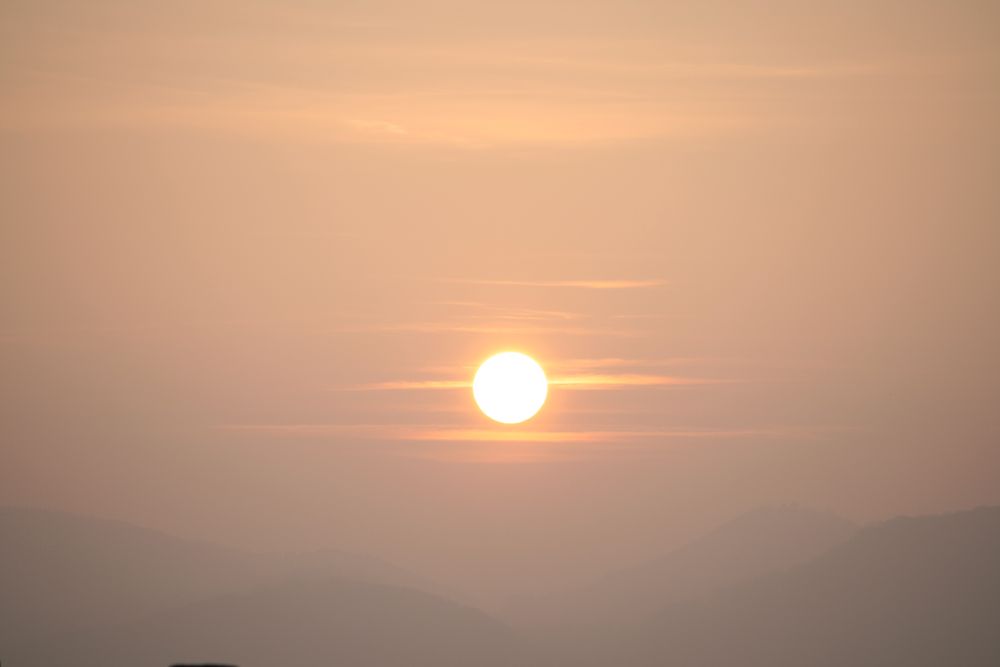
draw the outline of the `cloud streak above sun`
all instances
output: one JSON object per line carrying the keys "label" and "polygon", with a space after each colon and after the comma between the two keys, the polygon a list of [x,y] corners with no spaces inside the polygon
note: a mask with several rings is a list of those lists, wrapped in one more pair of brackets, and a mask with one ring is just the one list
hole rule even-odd
{"label": "cloud streak above sun", "polygon": [[445,333],[523,335],[539,334],[557,334],[577,336],[629,338],[642,335],[641,331],[627,329],[561,325],[540,325],[534,324],[516,325],[499,323],[440,320],[440,321],[381,323],[374,323],[336,326],[333,330],[338,333],[391,332],[403,332],[432,334]]}
{"label": "cloud streak above sun", "polygon": [[[670,37],[595,38],[592,30],[570,31],[558,39],[525,38],[523,23],[503,25],[478,38],[446,29],[447,21],[425,27],[434,35],[402,37],[427,16],[394,17],[360,6],[276,10],[271,2],[242,8],[241,29],[218,34],[210,41],[154,28],[156,21],[144,22],[142,31],[125,32],[112,25],[81,25],[71,22],[42,30],[28,21],[22,39],[11,40],[9,86],[19,101],[0,112],[1,126],[178,127],[212,128],[261,136],[292,138],[311,143],[434,145],[486,150],[509,145],[574,145],[743,133],[786,117],[789,97],[811,99],[817,86],[838,90],[853,81],[864,81],[885,72],[884,62],[779,61],[762,55],[752,60],[705,58],[703,45],[683,44],[691,37],[681,30]],[[22,51],[52,40],[46,70],[19,67]],[[127,66],[102,47],[112,42],[132,55]],[[51,104],[56,95],[71,100],[73,104]],[[563,15],[549,19],[565,31]],[[531,17],[537,19],[540,10],[532,3]]]}
{"label": "cloud streak above sun", "polygon": [[[345,318],[327,330],[336,333],[362,333],[366,332],[514,336],[562,335],[578,337],[636,338],[648,333],[645,322],[656,315],[620,313],[587,313],[587,307],[572,309],[547,306],[510,305],[511,301],[524,300],[523,292],[508,295],[502,300],[445,299],[424,301],[392,319],[376,321],[361,314]],[[557,294],[560,289],[579,290],[583,292],[646,289],[667,284],[662,280],[614,280],[518,281],[441,279],[434,281],[455,286],[474,286],[478,285],[535,289],[542,293],[551,292],[551,297],[542,297],[541,302],[563,302]]]}
{"label": "cloud streak above sun", "polygon": [[456,282],[466,284],[523,287],[554,288],[569,288],[595,290],[616,290],[641,289],[659,287],[667,284],[665,280],[657,279],[588,279],[566,280],[499,280],[477,279],[449,279],[445,282]]}

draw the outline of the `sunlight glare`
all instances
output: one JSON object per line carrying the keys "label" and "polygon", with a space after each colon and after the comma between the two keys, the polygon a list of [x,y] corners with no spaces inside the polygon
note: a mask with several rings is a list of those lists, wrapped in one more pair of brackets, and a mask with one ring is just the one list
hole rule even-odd
{"label": "sunlight glare", "polygon": [[517,352],[504,352],[491,357],[482,364],[476,374],[473,383],[473,393],[475,401],[484,414],[495,421],[506,424],[515,424],[523,422],[536,415],[546,401],[548,386],[547,379],[541,366],[527,355]]}

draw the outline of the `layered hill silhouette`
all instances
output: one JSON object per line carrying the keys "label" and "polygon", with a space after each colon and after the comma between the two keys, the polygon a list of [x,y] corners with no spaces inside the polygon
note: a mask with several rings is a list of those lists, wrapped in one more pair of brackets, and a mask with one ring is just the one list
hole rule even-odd
{"label": "layered hill silhouette", "polygon": [[[376,559],[332,551],[303,554],[257,554],[181,539],[119,522],[32,509],[1,509],[0,514],[0,659],[7,665],[126,665],[218,660],[244,665],[261,664],[259,657],[268,645],[284,655],[282,665],[307,665],[333,658],[359,665],[421,664],[413,658],[427,655],[438,665],[468,659],[461,636],[493,654],[504,655],[511,640],[508,629],[482,612],[424,591],[435,586],[414,574]],[[300,662],[290,661],[299,646],[313,651]],[[395,662],[393,651],[408,656]]]}
{"label": "layered hill silhouette", "polygon": [[611,575],[560,600],[564,608],[587,604],[586,621],[554,629],[540,624],[532,641],[484,613],[420,589],[426,584],[417,576],[376,560],[332,552],[307,556],[262,556],[179,539],[119,523],[32,510],[0,510],[0,659],[6,667],[70,665],[116,667],[217,661],[244,666],[342,664],[356,666],[436,665],[527,666],[575,665],[779,667],[841,665],[1000,665],[1000,507],[936,516],[895,519],[858,529],[842,519],[806,510],[779,508],[751,513],[662,558]]}
{"label": "layered hill silhouette", "polygon": [[338,581],[313,582],[298,581],[255,591],[222,596],[95,631],[90,631],[31,646],[22,663],[14,655],[9,664],[55,665],[70,664],[85,667],[108,667],[134,665],[169,665],[179,660],[194,663],[208,659],[222,659],[241,667],[306,667],[318,665],[458,667],[471,664],[497,667],[524,663],[524,658],[517,653],[515,638],[505,627],[485,614],[418,591],[396,587]]}
{"label": "layered hill silhouette", "polygon": [[627,665],[661,665],[771,667],[851,665],[855,667],[896,665],[917,666],[962,665],[968,667],[1000,664],[1000,507],[929,517],[901,518],[866,527],[850,540],[809,562],[718,592],[698,601],[668,605],[609,651]]}
{"label": "layered hill silhouette", "polygon": [[834,514],[796,507],[787,506],[764,508],[745,513],[684,546],[663,556],[635,566],[610,573],[589,586],[561,594],[521,600],[510,609],[513,616],[522,615],[544,625],[564,625],[633,623],[657,611],[668,603],[700,598],[718,590],[805,562],[850,539],[858,529],[857,525]]}

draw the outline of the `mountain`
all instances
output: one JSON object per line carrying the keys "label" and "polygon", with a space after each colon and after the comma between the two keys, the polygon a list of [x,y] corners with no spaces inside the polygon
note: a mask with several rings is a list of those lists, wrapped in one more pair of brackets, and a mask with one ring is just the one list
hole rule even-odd
{"label": "mountain", "polygon": [[984,508],[947,515],[896,519],[864,528],[853,539],[806,563],[718,593],[698,602],[670,605],[612,650],[617,662],[638,665],[735,666],[754,667],[906,665],[910,667],[949,665],[974,667],[1000,664],[1000,508]]}
{"label": "mountain", "polygon": [[376,559],[332,551],[302,554],[257,554],[179,538],[116,521],[35,509],[1,508],[0,513],[0,643],[85,627],[111,624],[166,607],[291,579],[338,578],[418,588],[431,586],[419,577]]}
{"label": "mountain", "polygon": [[221,547],[182,540],[122,523],[39,510],[7,508],[0,510],[0,646],[81,628],[114,624],[142,614],[216,594],[235,591],[259,581],[261,563],[252,555]]}
{"label": "mountain", "polygon": [[480,643],[498,656],[513,642],[507,628],[478,611],[420,590],[427,584],[419,577],[376,559],[332,551],[302,554],[258,554],[182,539],[119,522],[48,511],[0,508],[0,657],[6,665],[98,664],[102,665],[167,664],[183,659],[216,659],[247,665],[248,657],[265,654],[267,645],[289,656],[308,645],[318,652],[298,663],[282,657],[281,664],[314,664],[339,655],[353,664],[368,664],[350,650],[381,657],[381,664],[391,665],[394,650],[433,656],[439,665],[470,656],[461,652],[465,643]]}
{"label": "mountain", "polygon": [[74,665],[78,667],[130,667],[136,665],[168,665],[183,661],[196,665],[210,660],[247,667],[313,667],[317,665],[350,665],[354,667],[457,667],[474,664],[486,667],[505,667],[523,662],[511,631],[483,613],[421,592],[389,586],[331,581],[327,582],[291,582],[261,590],[227,595],[144,617],[119,625],[37,644],[11,653],[9,665]]}
{"label": "mountain", "polygon": [[37,667],[70,664],[86,667],[116,667],[214,661],[249,667],[342,664],[354,667],[575,665],[580,667],[678,665],[690,667],[979,666],[1000,665],[1000,507],[935,516],[895,519],[857,529],[834,516],[783,507],[747,514],[664,558],[607,577],[576,597],[559,600],[564,611],[577,599],[593,605],[580,622],[538,632],[529,652],[523,638],[482,612],[420,590],[377,578],[409,578],[405,572],[364,559],[314,556],[278,559],[186,541],[126,525],[44,512],[6,510],[0,513],[0,655],[5,667]]}
{"label": "mountain", "polygon": [[561,595],[518,600],[511,608],[509,618],[546,625],[613,624],[633,623],[672,602],[700,598],[723,588],[787,568],[810,559],[851,538],[859,528],[852,522],[829,513],[794,507],[774,507],[755,510],[735,518],[685,546],[656,559],[608,575],[590,586]]}

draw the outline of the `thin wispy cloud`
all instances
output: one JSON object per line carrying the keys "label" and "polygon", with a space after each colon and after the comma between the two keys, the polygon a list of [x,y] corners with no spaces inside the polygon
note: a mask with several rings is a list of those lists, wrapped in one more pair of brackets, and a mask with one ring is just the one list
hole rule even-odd
{"label": "thin wispy cloud", "polygon": [[335,389],[361,391],[382,391],[405,390],[442,390],[469,389],[472,385],[472,380],[398,380],[349,386]]}
{"label": "thin wispy cloud", "polygon": [[[614,369],[619,372],[637,369],[661,369],[671,367],[716,363],[724,360],[702,357],[639,358],[603,357],[595,358],[545,359],[544,367],[550,374],[563,375],[590,373],[596,370]],[[435,365],[418,368],[418,372],[439,376],[469,375],[475,372],[477,365],[469,362],[469,364]]]}
{"label": "thin wispy cloud", "polygon": [[227,424],[220,427],[224,431],[254,435],[311,439],[344,439],[392,442],[483,443],[511,442],[532,443],[621,443],[669,440],[735,439],[741,438],[784,437],[794,435],[797,431],[777,428],[715,429],[667,428],[607,430],[575,430],[480,428],[445,425],[316,424]]}
{"label": "thin wispy cloud", "polygon": [[[549,373],[548,384],[561,390],[606,390],[624,388],[712,385],[742,383],[742,379],[694,376],[663,373],[662,369],[677,366],[689,366],[707,361],[703,358],[685,357],[655,359],[634,359],[615,357],[585,358],[557,359],[545,364]],[[419,369],[414,377],[332,387],[335,391],[420,391],[469,390],[477,368],[475,364],[429,366]]]}
{"label": "thin wispy cloud", "polygon": [[[593,373],[550,377],[548,381],[549,385],[562,389],[577,390],[600,390],[636,387],[692,386],[736,383],[739,380],[689,377],[637,373],[619,374],[605,373],[601,374]],[[452,390],[471,389],[473,380],[469,379],[440,379],[398,380],[378,382],[332,388],[341,391],[409,391],[432,390]]]}
{"label": "thin wispy cloud", "polygon": [[659,279],[579,279],[557,280],[500,280],[478,279],[445,279],[444,282],[454,282],[466,284],[505,286],[549,288],[568,288],[598,290],[616,290],[639,289],[659,287],[667,284],[665,280]]}
{"label": "thin wispy cloud", "polygon": [[604,328],[591,326],[561,326],[540,324],[522,325],[483,323],[444,320],[438,321],[357,324],[334,327],[331,331],[336,333],[395,332],[424,333],[430,334],[449,333],[521,335],[558,334],[575,336],[608,337],[636,337],[645,334],[642,330]]}
{"label": "thin wispy cloud", "polygon": [[394,447],[386,451],[394,456],[450,463],[539,463],[578,460],[584,458],[612,455],[618,458],[628,451],[634,454],[652,453],[666,446],[782,439],[811,436],[816,434],[801,428],[714,428],[584,429],[563,430],[522,428],[487,428],[447,425],[302,424],[237,424],[221,426],[223,430],[239,436],[270,439],[279,441],[296,440],[343,445],[368,443]]}
{"label": "thin wispy cloud", "polygon": [[619,357],[603,357],[601,358],[586,358],[558,359],[548,362],[547,366],[551,369],[563,372],[590,371],[596,369],[654,368],[661,368],[677,366],[688,366],[709,361],[706,357],[688,357],[646,358],[638,359]]}
{"label": "thin wispy cloud", "polygon": [[[320,10],[321,21],[336,37],[315,35],[311,30],[280,37],[271,32],[273,18],[259,15],[247,22],[266,29],[266,40],[250,31],[222,32],[210,41],[142,30],[132,34],[108,26],[84,28],[75,24],[62,26],[61,40],[27,39],[14,41],[15,57],[44,47],[49,68],[16,69],[18,103],[0,114],[0,124],[21,127],[39,125],[194,126],[326,142],[427,145],[485,148],[510,144],[590,144],[658,137],[694,137],[759,127],[768,114],[784,117],[789,92],[811,93],[816,82],[834,85],[884,72],[886,65],[868,62],[826,63],[806,62],[726,62],[679,58],[662,40],[600,40],[591,35],[541,42],[516,35],[471,41],[453,36],[429,46],[424,40],[389,39],[368,33],[360,40],[348,26],[368,24],[366,20],[346,19],[341,8]],[[134,72],[125,71],[98,46],[109,41],[128,48],[135,61]],[[402,82],[380,83],[383,71],[394,66],[411,74]],[[51,105],[55,93],[72,99],[72,104]],[[340,71],[335,80],[308,72]],[[197,58],[170,58],[177,52],[197,54]],[[757,95],[737,93],[752,85]],[[245,55],[234,68],[233,52]],[[28,22],[28,33],[42,29]]]}
{"label": "thin wispy cloud", "polygon": [[585,316],[580,313],[560,310],[517,307],[474,301],[463,301],[451,300],[428,302],[428,305],[451,307],[466,310],[479,311],[479,314],[468,314],[464,317],[517,320],[574,320],[581,319]]}
{"label": "thin wispy cloud", "polygon": [[[692,37],[682,30],[671,38],[614,37],[589,30],[541,39],[523,36],[523,24],[491,27],[489,38],[469,39],[467,33],[444,31],[433,41],[410,33],[417,18],[326,3],[274,12],[271,2],[245,9],[240,30],[220,30],[207,40],[192,22],[180,31],[172,14],[162,28],[137,12],[131,22],[84,25],[64,12],[22,13],[17,39],[9,40],[9,87],[16,102],[0,109],[0,127],[199,127],[309,142],[486,148],[514,145],[589,145],[746,132],[789,120],[792,99],[813,100],[818,86],[843,94],[845,85],[898,70],[904,63],[868,58],[833,63],[812,58],[721,59],[679,44]],[[109,43],[130,54],[129,68],[101,46]],[[45,62],[45,67],[24,67],[23,62]]]}
{"label": "thin wispy cloud", "polygon": [[675,429],[627,430],[511,430],[460,428],[443,428],[441,429],[417,429],[405,434],[403,439],[415,441],[450,442],[513,442],[568,443],[627,442],[631,441],[665,439],[703,439],[722,438],[773,437],[781,434],[774,430],[742,429],[719,429],[707,430]]}
{"label": "thin wispy cloud", "polygon": [[606,374],[586,374],[566,376],[560,376],[549,378],[549,384],[560,388],[585,390],[590,389],[596,390],[617,388],[638,387],[724,384],[737,382],[733,380],[723,380],[711,378],[698,378],[635,373],[629,374]]}

